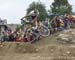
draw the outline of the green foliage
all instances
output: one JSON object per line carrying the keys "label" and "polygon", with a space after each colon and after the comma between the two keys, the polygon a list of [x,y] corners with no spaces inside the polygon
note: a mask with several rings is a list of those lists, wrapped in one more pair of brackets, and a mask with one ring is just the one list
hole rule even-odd
{"label": "green foliage", "polygon": [[16,30],[17,32],[18,30],[23,28],[23,25],[18,24]]}
{"label": "green foliage", "polygon": [[54,14],[63,15],[67,13],[68,14],[72,13],[72,7],[68,2],[67,0],[54,0],[54,1],[51,6],[52,13]]}

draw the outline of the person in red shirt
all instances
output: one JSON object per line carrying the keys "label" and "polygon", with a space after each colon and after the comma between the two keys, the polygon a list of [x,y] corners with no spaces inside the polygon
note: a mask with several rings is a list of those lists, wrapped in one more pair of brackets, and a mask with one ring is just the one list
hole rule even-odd
{"label": "person in red shirt", "polygon": [[69,15],[70,25],[71,28],[75,27],[74,26],[74,17],[71,15]]}
{"label": "person in red shirt", "polygon": [[69,15],[69,20],[72,22],[74,18],[73,17],[72,15]]}

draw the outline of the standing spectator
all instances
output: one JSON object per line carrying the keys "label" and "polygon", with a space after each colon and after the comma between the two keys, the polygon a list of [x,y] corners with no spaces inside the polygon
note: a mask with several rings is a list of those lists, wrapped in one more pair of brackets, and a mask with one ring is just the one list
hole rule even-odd
{"label": "standing spectator", "polygon": [[8,33],[9,41],[15,41],[13,40],[14,38],[12,31],[13,30],[8,30]]}
{"label": "standing spectator", "polygon": [[9,32],[5,31],[4,36],[4,41],[9,41],[9,38],[8,33]]}
{"label": "standing spectator", "polygon": [[58,32],[60,29],[60,19],[58,15],[55,20],[56,20],[57,28]]}
{"label": "standing spectator", "polygon": [[70,13],[69,17],[70,23],[70,27],[73,28],[74,26],[74,18]]}
{"label": "standing spectator", "polygon": [[0,47],[3,47],[4,37],[4,32],[2,32],[2,34],[0,36]]}
{"label": "standing spectator", "polygon": [[52,22],[52,24],[51,24],[53,29],[53,33],[56,32],[57,32],[57,24],[55,18]]}
{"label": "standing spectator", "polygon": [[68,15],[66,15],[64,20],[65,26],[66,29],[70,29],[70,21]]}

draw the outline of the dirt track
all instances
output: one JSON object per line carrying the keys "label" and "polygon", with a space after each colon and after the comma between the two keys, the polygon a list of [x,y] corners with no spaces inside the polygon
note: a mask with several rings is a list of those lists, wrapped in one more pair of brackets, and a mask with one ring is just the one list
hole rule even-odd
{"label": "dirt track", "polygon": [[6,42],[4,43],[4,47],[0,48],[0,60],[75,60],[75,44],[65,43],[67,44],[60,44],[56,39],[57,35],[61,32],[58,33],[46,38],[43,38],[43,40],[37,41],[38,42],[32,44],[28,43],[18,43],[20,44],[13,42]]}

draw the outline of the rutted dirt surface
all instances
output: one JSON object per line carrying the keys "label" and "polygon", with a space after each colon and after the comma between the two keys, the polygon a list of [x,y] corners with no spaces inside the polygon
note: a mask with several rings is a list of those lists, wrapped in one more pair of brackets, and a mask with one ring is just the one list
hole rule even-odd
{"label": "rutted dirt surface", "polygon": [[[60,32],[50,36],[51,37],[43,38],[43,40],[40,40],[32,44],[28,43],[22,43],[10,42],[6,42],[2,44],[5,46],[1,47],[0,48],[0,60],[75,60],[75,41],[74,43],[75,38],[74,40],[75,34],[75,30],[74,29],[72,30],[68,30],[70,31],[66,30],[62,32]],[[68,35],[69,37],[65,37],[69,39],[70,37],[70,39],[72,42],[71,43],[66,41],[65,40],[64,38],[65,43],[60,43],[59,41],[61,41],[61,40],[61,39],[58,40],[58,38],[60,35],[64,35],[62,36]],[[63,42],[63,39],[62,41],[62,42]]]}

